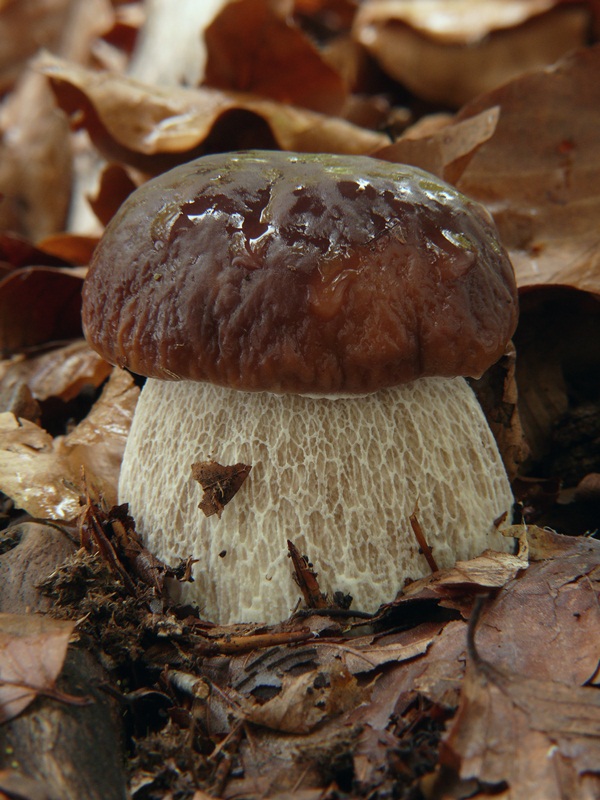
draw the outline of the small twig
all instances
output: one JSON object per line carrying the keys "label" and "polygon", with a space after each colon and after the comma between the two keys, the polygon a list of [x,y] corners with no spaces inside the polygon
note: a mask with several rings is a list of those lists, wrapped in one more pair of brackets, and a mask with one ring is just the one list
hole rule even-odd
{"label": "small twig", "polygon": [[475,634],[481,615],[484,605],[489,598],[489,594],[478,594],[475,599],[472,610],[468,621],[467,632],[467,653],[469,658],[479,670],[486,664],[479,654],[476,647],[475,640]]}
{"label": "small twig", "polygon": [[436,572],[439,568],[436,561],[431,548],[429,546],[417,517],[419,509],[417,500],[414,511],[409,518],[410,524],[420,549],[424,556],[432,572]]}
{"label": "small twig", "polygon": [[349,609],[344,609],[333,606],[316,609],[299,609],[293,614],[293,618],[305,618],[309,616],[326,616],[337,617],[343,619],[348,619],[355,618],[367,620],[374,619],[376,615],[372,613]]}
{"label": "small twig", "polygon": [[[257,748],[250,725],[243,721],[243,728],[246,742],[251,752],[254,763],[258,763],[258,753]],[[256,787],[255,793],[258,797],[261,794],[258,781],[260,775],[256,774],[252,776]]]}
{"label": "small twig", "polygon": [[235,655],[246,651],[302,642],[315,636],[307,627],[297,631],[285,631],[281,632],[232,636],[212,639],[208,637],[195,645],[195,650],[203,655]]}
{"label": "small twig", "polygon": [[302,784],[312,765],[308,763],[304,770],[300,774],[300,775],[293,786],[291,792],[292,797],[299,790]]}
{"label": "small twig", "polygon": [[371,659],[359,650],[336,642],[323,641],[324,642],[316,644],[323,644],[330,647],[335,647],[339,649],[343,652],[347,653],[361,659],[371,667],[374,668],[378,666],[377,662]]}
{"label": "small twig", "polygon": [[[240,720],[223,742],[220,747],[217,747],[209,757],[209,760],[214,760],[216,754],[221,754],[221,759],[215,771],[212,784],[212,793],[216,796],[221,796],[224,789],[230,773],[233,761],[233,757],[237,751],[242,737],[243,729],[243,722]],[[233,752],[223,749],[226,743],[228,748],[232,748]]]}
{"label": "small twig", "polygon": [[493,684],[503,692],[507,692],[510,679],[507,673],[502,669],[489,662],[482,657],[478,651],[475,642],[475,635],[485,603],[489,600],[491,593],[481,594],[476,596],[468,622],[467,631],[467,641],[466,641],[468,661],[473,665],[477,673],[487,681]]}
{"label": "small twig", "polygon": [[[95,548],[113,571],[120,577],[126,590],[131,596],[135,597],[137,593],[134,583],[126,571],[119,558],[116,551],[107,536],[91,502],[88,497],[88,502],[80,520],[81,538],[82,546],[91,553]],[[86,522],[89,527],[86,529]]]}
{"label": "small twig", "polygon": [[301,591],[307,606],[318,609],[325,608],[327,604],[325,598],[320,590],[316,574],[307,560],[300,552],[293,542],[287,539],[288,550],[293,564],[296,581]]}
{"label": "small twig", "polygon": [[33,694],[50,698],[69,705],[78,706],[87,706],[93,704],[94,701],[90,698],[85,696],[78,696],[67,693],[55,687],[48,687],[40,688],[21,681],[0,680],[0,688],[5,686],[8,687],[23,689],[26,694]]}

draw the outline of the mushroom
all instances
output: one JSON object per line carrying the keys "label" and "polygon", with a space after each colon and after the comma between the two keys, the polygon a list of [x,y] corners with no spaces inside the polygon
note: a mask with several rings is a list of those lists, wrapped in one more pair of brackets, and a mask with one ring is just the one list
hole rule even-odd
{"label": "mushroom", "polygon": [[[204,156],[153,179],[132,194],[109,225],[94,256],[84,288],[83,322],[89,342],[106,360],[146,377],[127,444],[119,484],[120,501],[127,502],[148,547],[165,560],[190,555],[197,559],[194,583],[184,588],[185,600],[197,603],[203,614],[220,623],[282,620],[295,608],[300,594],[287,555],[288,538],[314,562],[321,590],[352,595],[354,607],[370,611],[393,598],[406,579],[422,577],[430,569],[411,529],[409,517],[418,506],[418,520],[438,564],[445,567],[489,548],[506,550],[511,546],[493,522],[511,511],[512,493],[497,447],[476,398],[463,376],[479,376],[501,356],[517,322],[515,279],[488,212],[451,186],[418,169],[365,157],[250,151]],[[248,464],[252,472],[222,513],[205,517],[198,507],[203,491],[192,475],[191,464],[213,459],[223,465]]]}

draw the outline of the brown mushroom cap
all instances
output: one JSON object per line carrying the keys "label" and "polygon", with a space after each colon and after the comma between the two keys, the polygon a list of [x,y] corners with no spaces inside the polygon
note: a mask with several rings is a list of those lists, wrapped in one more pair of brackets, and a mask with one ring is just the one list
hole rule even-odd
{"label": "brown mushroom cap", "polygon": [[499,358],[517,323],[517,302],[513,270],[487,211],[451,186],[416,168],[361,157],[257,151],[207,156],[173,169],[144,185],[131,195],[109,226],[96,251],[84,289],[83,320],[88,340],[106,360],[150,377],[207,381],[237,389],[300,393],[366,393],[426,376],[478,376]]}

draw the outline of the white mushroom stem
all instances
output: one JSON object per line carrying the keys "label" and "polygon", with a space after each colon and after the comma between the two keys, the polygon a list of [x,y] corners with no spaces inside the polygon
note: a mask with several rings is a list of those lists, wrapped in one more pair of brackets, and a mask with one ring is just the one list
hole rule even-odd
{"label": "white mushroom stem", "polygon": [[[426,378],[411,384],[356,398],[317,398],[294,395],[251,394],[198,383],[148,380],[141,395],[124,456],[119,488],[120,502],[127,502],[148,548],[168,563],[190,555],[197,559],[193,584],[185,585],[185,601],[197,603],[203,615],[222,624],[245,621],[273,622],[286,618],[295,608],[301,593],[294,581],[286,543],[289,538],[314,564],[322,591],[350,593],[354,608],[374,612],[381,603],[392,600],[407,578],[419,578],[431,571],[408,521],[418,504],[418,519],[439,567],[475,556],[487,548],[506,550],[512,544],[494,527],[494,521],[511,508],[513,498],[500,456],[477,400],[464,379]],[[204,491],[192,477],[191,463],[213,459],[226,466],[241,462],[252,465],[250,475],[221,515],[206,518],[198,507]]]}

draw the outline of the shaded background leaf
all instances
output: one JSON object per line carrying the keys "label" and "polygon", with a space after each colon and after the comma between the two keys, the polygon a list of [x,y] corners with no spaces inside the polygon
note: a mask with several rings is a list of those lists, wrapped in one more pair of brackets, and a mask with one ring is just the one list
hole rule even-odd
{"label": "shaded background leaf", "polygon": [[460,189],[483,202],[492,212],[512,260],[520,287],[559,283],[600,295],[600,233],[597,225],[600,214],[600,152],[597,134],[600,123],[600,46],[596,45],[568,56],[549,70],[540,70],[522,76],[465,106],[457,116],[457,121],[465,120],[499,105],[500,115],[494,134],[474,155],[458,183]]}
{"label": "shaded background leaf", "polygon": [[431,102],[456,107],[528,70],[550,64],[572,48],[585,44],[591,24],[591,13],[586,3],[564,4],[556,0],[495,0],[482,3],[477,0],[419,0],[366,0],[357,13],[354,29],[356,37],[376,58],[386,72],[419,96]]}
{"label": "shaded background leaf", "polygon": [[207,63],[204,81],[206,85],[225,90],[253,93],[281,102],[304,107],[319,112],[335,115],[341,112],[346,101],[347,91],[343,79],[323,58],[317,49],[294,22],[290,15],[291,5],[287,0],[268,2],[264,0],[235,0],[227,5],[206,30]]}
{"label": "shaded background leaf", "polygon": [[37,345],[63,341],[81,337],[81,294],[85,272],[76,268],[27,267],[12,272],[0,282],[0,353],[4,356],[25,350]]}
{"label": "shaded background leaf", "polygon": [[369,153],[386,144],[386,137],[351,124],[343,120],[254,96],[205,88],[194,89],[174,88],[167,90],[137,82],[115,73],[97,73],[47,55],[38,67],[50,80],[60,105],[69,114],[78,112],[94,143],[105,156],[139,168],[150,173],[157,173],[203,153],[252,148],[274,148],[311,152]]}

